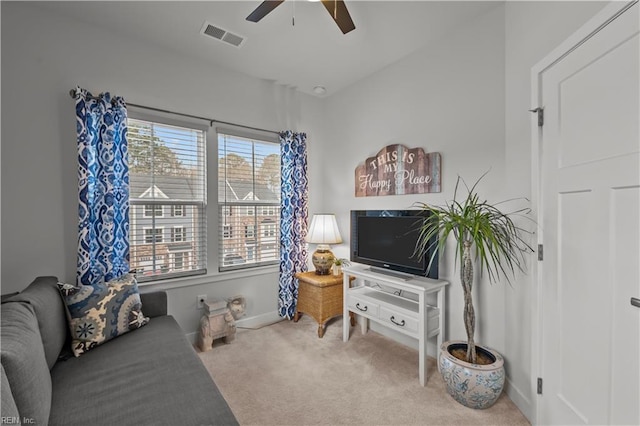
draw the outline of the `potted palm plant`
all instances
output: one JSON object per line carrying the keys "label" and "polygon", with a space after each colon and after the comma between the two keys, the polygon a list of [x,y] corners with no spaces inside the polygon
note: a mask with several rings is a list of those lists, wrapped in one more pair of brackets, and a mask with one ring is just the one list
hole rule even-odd
{"label": "potted palm plant", "polygon": [[[422,256],[435,246],[441,254],[450,236],[456,243],[455,264],[460,270],[460,276],[464,297],[464,323],[468,341],[450,341],[442,343],[438,363],[439,369],[447,386],[448,391],[459,403],[474,408],[487,408],[495,403],[503,389],[505,376],[504,371],[504,361],[500,354],[490,348],[477,345],[474,340],[475,324],[476,320],[472,297],[473,273],[473,259],[480,264],[480,274],[487,272],[491,284],[504,276],[509,283],[517,270],[524,271],[525,254],[533,250],[521,235],[530,233],[514,223],[515,216],[525,216],[531,209],[525,208],[504,214],[497,206],[502,203],[493,204],[481,200],[475,189],[485,173],[475,183],[470,189],[459,176],[455,187],[454,200],[441,207],[417,202],[416,206],[430,213],[421,224],[416,253]],[[464,200],[457,201],[458,191],[461,181],[468,192]],[[435,260],[435,255],[429,259],[429,266]]]}

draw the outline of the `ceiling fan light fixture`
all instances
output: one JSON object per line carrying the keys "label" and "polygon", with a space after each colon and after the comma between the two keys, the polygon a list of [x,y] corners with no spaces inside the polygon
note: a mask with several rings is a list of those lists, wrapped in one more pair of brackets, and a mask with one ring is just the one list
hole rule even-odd
{"label": "ceiling fan light fixture", "polygon": [[323,86],[316,86],[313,88],[313,92],[318,95],[324,95],[326,92],[326,88]]}
{"label": "ceiling fan light fixture", "polygon": [[[342,33],[347,34],[356,28],[343,0],[320,0],[325,8],[329,13],[334,21],[337,25]],[[286,0],[264,0],[246,19],[247,21],[258,22]]]}

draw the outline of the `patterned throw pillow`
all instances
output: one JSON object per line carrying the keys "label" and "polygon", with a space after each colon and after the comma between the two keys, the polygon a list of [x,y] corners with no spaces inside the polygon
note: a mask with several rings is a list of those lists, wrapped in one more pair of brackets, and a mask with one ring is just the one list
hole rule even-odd
{"label": "patterned throw pillow", "polygon": [[87,285],[79,286],[62,283],[57,283],[66,305],[72,340],[72,350],[76,357],[103,343],[120,335],[141,327],[148,323],[149,319],[142,314],[141,302],[135,277],[131,274],[127,274],[118,279],[92,286]]}

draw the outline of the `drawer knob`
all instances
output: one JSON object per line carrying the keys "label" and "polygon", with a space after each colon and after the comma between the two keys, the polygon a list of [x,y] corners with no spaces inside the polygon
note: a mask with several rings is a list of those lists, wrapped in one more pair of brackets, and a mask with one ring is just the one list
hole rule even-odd
{"label": "drawer knob", "polygon": [[361,311],[366,312],[368,310],[368,306],[364,306],[364,308],[360,307],[360,304],[358,303],[356,303],[356,308],[360,310]]}
{"label": "drawer knob", "polygon": [[398,326],[404,326],[405,324],[405,320],[401,320],[400,322],[396,322],[395,320],[395,316],[391,316],[390,319],[391,322]]}

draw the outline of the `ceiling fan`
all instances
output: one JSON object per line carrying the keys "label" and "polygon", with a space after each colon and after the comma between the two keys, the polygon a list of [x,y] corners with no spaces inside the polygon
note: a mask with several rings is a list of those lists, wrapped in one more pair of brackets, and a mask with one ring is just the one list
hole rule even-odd
{"label": "ceiling fan", "polygon": [[[344,35],[355,29],[355,26],[343,0],[320,0],[330,14]],[[268,0],[263,2],[245,19],[252,22],[258,22],[282,3],[285,0]]]}

